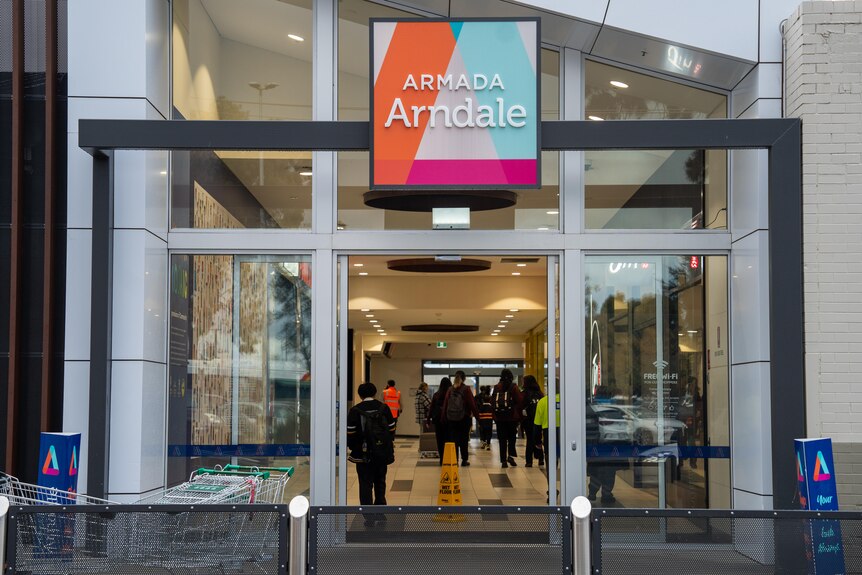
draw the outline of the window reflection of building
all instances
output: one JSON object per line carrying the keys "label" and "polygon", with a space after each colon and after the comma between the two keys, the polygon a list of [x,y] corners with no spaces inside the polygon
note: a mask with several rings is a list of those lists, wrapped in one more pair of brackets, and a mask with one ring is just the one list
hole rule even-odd
{"label": "window reflection of building", "polygon": [[[588,422],[588,461],[594,470],[602,466],[617,469],[620,489],[630,497],[616,497],[624,505],[710,506],[711,501],[729,499],[728,488],[727,461],[713,464],[709,456],[710,437],[728,444],[726,362],[707,366],[707,330],[717,334],[726,329],[726,290],[705,288],[727,281],[725,257],[693,258],[682,256],[663,256],[635,260],[588,257],[586,283],[587,369],[589,415],[595,418],[592,433]],[[714,379],[717,390],[713,394],[707,387]],[[716,402],[715,410],[706,400],[709,396]],[[707,421],[712,412],[716,421]],[[711,327],[707,317],[717,324]]]}

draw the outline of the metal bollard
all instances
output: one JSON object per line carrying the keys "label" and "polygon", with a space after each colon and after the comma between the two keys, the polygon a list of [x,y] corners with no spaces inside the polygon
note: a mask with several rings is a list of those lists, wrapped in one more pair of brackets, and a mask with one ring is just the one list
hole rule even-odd
{"label": "metal bollard", "polygon": [[9,507],[9,503],[7,497],[0,496],[0,573],[5,573],[6,569],[5,565],[6,555],[5,557],[6,549],[6,536],[7,516]]}
{"label": "metal bollard", "polygon": [[300,495],[293,498],[289,504],[290,526],[290,537],[288,555],[288,575],[305,575],[307,570],[308,513],[310,506],[308,499]]}
{"label": "metal bollard", "polygon": [[590,517],[592,507],[590,501],[585,497],[579,496],[574,498],[571,504],[572,520],[572,551],[573,571],[574,575],[590,575],[591,571],[590,542]]}

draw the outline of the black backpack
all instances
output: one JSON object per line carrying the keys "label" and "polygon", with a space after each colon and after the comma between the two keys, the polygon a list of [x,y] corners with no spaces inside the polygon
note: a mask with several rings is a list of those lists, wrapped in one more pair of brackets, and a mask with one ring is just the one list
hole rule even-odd
{"label": "black backpack", "polygon": [[391,464],[395,461],[393,439],[382,410],[373,411],[360,411],[363,438],[362,449],[363,455],[366,462]]}
{"label": "black backpack", "polygon": [[514,407],[514,400],[509,390],[501,391],[503,392],[498,391],[495,397],[494,406],[494,412],[495,416],[507,417],[511,415]]}
{"label": "black backpack", "polygon": [[465,400],[464,399],[462,390],[457,390],[453,388],[449,393],[446,412],[446,417],[448,421],[462,421],[466,414]]}

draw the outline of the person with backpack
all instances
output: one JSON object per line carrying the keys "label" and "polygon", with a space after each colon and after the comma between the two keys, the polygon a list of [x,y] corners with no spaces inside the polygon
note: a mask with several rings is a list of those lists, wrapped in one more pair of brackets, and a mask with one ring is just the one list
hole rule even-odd
{"label": "person with backpack", "polygon": [[442,414],[448,433],[447,441],[454,442],[456,446],[456,450],[460,452],[461,466],[469,466],[469,435],[473,417],[479,418],[479,412],[472,392],[465,382],[466,376],[464,371],[458,370],[455,374],[453,385],[445,395],[442,408]]}
{"label": "person with backpack", "polygon": [[478,421],[481,443],[482,441],[482,449],[487,450],[491,450],[491,443],[493,432],[493,406],[491,402],[491,397],[490,386],[483,386],[481,392],[477,397],[479,416]]}
{"label": "person with backpack", "polygon": [[438,450],[439,461],[442,466],[445,443],[448,437],[448,433],[445,422],[442,417],[442,411],[444,400],[448,391],[452,386],[451,380],[447,377],[442,377],[438,390],[432,395],[431,405],[429,411],[429,418],[434,427]]}
{"label": "person with backpack", "polygon": [[518,424],[521,418],[522,402],[521,394],[517,386],[514,382],[514,376],[508,368],[501,371],[500,379],[492,394],[492,404],[494,408],[494,420],[497,426],[501,465],[504,468],[517,465],[514,457],[517,457],[515,444]]}
{"label": "person with backpack", "polygon": [[540,467],[544,465],[544,452],[542,446],[542,435],[541,426],[536,426],[534,422],[536,415],[537,405],[544,395],[536,379],[533,375],[527,375],[524,379],[524,384],[523,399],[524,407],[522,413],[524,417],[522,424],[526,438],[526,454],[525,452],[526,463],[525,467],[532,467],[534,456],[538,461]]}
{"label": "person with backpack", "polygon": [[378,390],[372,382],[360,384],[358,391],[361,401],[351,408],[347,416],[347,444],[349,452],[348,459],[356,465],[359,487],[360,505],[386,505],[386,475],[388,465],[394,462],[394,437],[396,423],[388,406],[374,398]]}

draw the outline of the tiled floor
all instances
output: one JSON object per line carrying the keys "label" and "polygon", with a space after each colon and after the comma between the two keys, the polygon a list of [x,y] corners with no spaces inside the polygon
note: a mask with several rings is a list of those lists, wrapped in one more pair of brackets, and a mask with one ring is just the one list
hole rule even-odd
{"label": "tiled floor", "polygon": [[[493,442],[491,451],[481,450],[478,439],[472,439],[470,446],[470,467],[459,467],[463,505],[546,505],[547,481],[543,468],[537,467],[535,460],[532,468],[524,467],[524,440],[518,439],[517,451],[521,455],[517,459],[518,466],[505,469],[500,467],[497,443]],[[436,505],[440,475],[440,468],[436,459],[421,459],[418,449],[418,438],[400,438],[396,439],[396,462],[389,466],[387,477],[387,502],[391,505]],[[611,507],[657,507],[657,487],[637,488],[632,486],[633,476],[630,471],[619,471],[613,493],[617,500]],[[348,465],[348,505],[359,505],[355,466]],[[703,482],[702,471],[691,469],[687,463],[682,470],[687,483],[694,487]],[[594,505],[603,506],[598,500]]]}
{"label": "tiled floor", "polygon": [[[499,462],[499,452],[495,443],[490,451],[481,450],[479,440],[472,439],[470,449],[470,466],[459,468],[463,505],[546,505],[547,480],[543,470],[534,464],[533,468],[525,468],[523,455],[518,460],[518,466],[502,469]],[[391,505],[436,505],[440,475],[440,469],[437,458],[420,459],[418,449],[418,438],[396,438],[396,462],[389,467],[387,475],[387,502]],[[356,482],[355,466],[350,466],[348,472],[348,505],[358,505],[358,486]],[[522,455],[524,447],[522,439],[518,446]]]}

